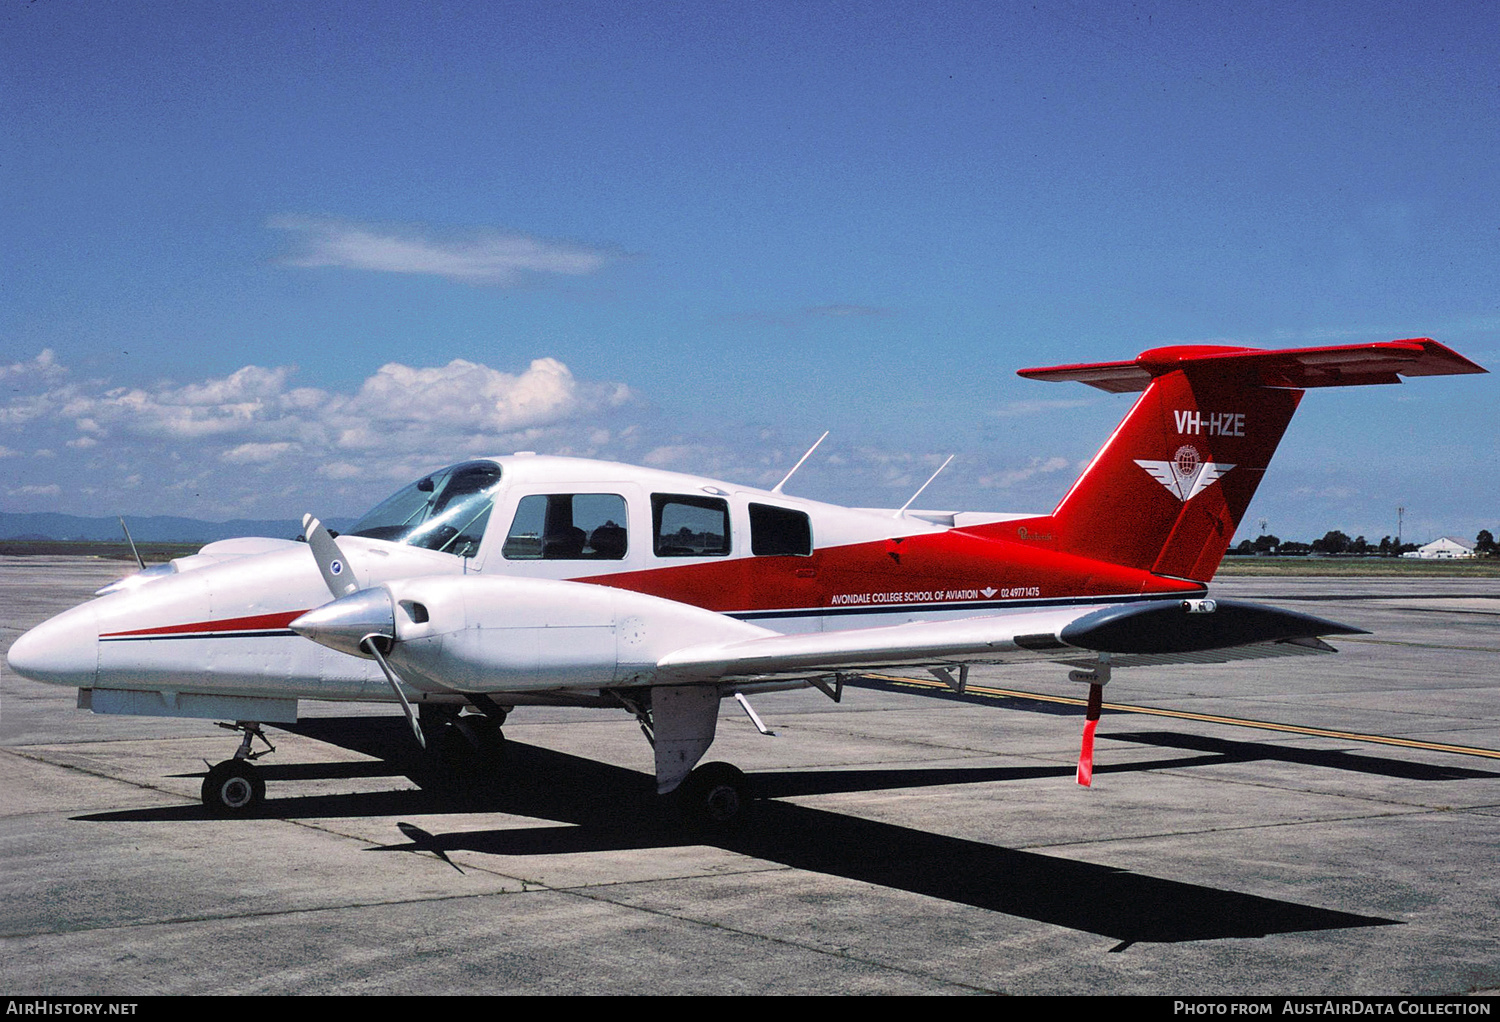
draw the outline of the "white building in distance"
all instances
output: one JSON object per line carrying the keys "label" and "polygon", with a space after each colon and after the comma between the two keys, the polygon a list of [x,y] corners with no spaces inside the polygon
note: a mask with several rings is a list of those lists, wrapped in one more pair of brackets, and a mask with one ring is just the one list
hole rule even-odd
{"label": "white building in distance", "polygon": [[1443,537],[1412,551],[1402,554],[1406,558],[1437,559],[1448,559],[1471,558],[1475,556],[1474,546],[1452,537]]}

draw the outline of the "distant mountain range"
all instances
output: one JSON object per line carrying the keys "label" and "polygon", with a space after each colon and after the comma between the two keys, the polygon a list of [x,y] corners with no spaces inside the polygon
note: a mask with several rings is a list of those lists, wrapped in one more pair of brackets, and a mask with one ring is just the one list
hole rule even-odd
{"label": "distant mountain range", "polygon": [[[173,516],[128,516],[124,517],[133,538],[139,542],[205,543],[223,539],[251,536],[291,539],[302,533],[300,519],[273,520],[239,519],[223,522],[212,522]],[[42,540],[124,541],[119,521],[117,517],[84,517],[55,513],[0,513],[0,540]],[[333,531],[343,531],[354,526],[355,519],[329,519],[324,523]]]}

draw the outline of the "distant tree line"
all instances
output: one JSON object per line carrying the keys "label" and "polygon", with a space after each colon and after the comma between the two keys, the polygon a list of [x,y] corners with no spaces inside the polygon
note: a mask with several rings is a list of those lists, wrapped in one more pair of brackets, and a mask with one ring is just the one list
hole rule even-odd
{"label": "distant tree line", "polygon": [[[1383,536],[1377,544],[1372,544],[1362,535],[1351,538],[1342,531],[1333,530],[1309,543],[1283,541],[1273,534],[1263,534],[1252,540],[1246,539],[1235,546],[1233,552],[1243,555],[1298,556],[1310,554],[1377,556],[1399,557],[1404,553],[1419,549],[1419,544],[1399,542],[1391,536]],[[1480,530],[1474,544],[1475,554],[1480,557],[1500,557],[1500,548],[1490,530]]]}

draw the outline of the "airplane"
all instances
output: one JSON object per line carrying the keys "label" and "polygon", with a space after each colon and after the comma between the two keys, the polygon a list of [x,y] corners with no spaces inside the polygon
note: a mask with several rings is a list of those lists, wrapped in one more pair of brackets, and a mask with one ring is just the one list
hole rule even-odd
{"label": "airplane", "polygon": [[201,798],[218,815],[251,814],[265,799],[253,738],[271,748],[262,725],[296,723],[299,699],[396,702],[419,743],[435,728],[481,745],[500,741],[507,714],[522,705],[616,707],[634,716],[654,748],[656,789],[701,826],[728,828],[742,821],[751,796],[744,774],[728,763],[699,763],[714,740],[721,701],[734,698],[766,733],[747,696],[810,686],[839,701],[846,680],[877,672],[925,670],[962,693],[972,666],[1057,661],[1090,690],[1076,780],[1091,783],[1093,739],[1104,688],[1115,668],[1208,663],[1336,652],[1324,639],[1363,631],[1304,614],[1208,596],[1208,586],[1306,389],[1400,383],[1402,377],[1483,373],[1485,369],[1429,338],[1277,350],[1201,345],[1158,347],[1125,361],[1020,369],[1025,379],[1075,382],[1140,397],[1050,515],[844,508],[783,493],[794,469],[771,490],[615,463],[523,453],[464,461],[422,476],[337,536],[308,514],[303,537],[230,539],[126,577],[16,639],[6,659],[21,677],[78,688],[78,706],[96,713],[212,718],[243,735],[234,756],[208,769]]}

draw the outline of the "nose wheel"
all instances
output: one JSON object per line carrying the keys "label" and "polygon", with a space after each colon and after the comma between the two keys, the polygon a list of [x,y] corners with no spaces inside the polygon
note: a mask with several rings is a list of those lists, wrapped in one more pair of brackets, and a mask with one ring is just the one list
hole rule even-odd
{"label": "nose wheel", "polygon": [[230,816],[239,816],[251,813],[265,800],[265,782],[254,765],[246,761],[232,759],[220,763],[211,768],[204,780],[202,788],[202,801],[215,815]]}
{"label": "nose wheel", "polygon": [[202,801],[209,811],[220,816],[242,816],[252,813],[263,803],[265,796],[265,782],[251,760],[264,753],[251,751],[252,739],[257,738],[267,746],[267,751],[274,751],[274,747],[266,737],[260,723],[239,721],[233,724],[219,723],[219,727],[243,733],[241,744],[234,757],[211,767],[205,777],[201,791]]}

